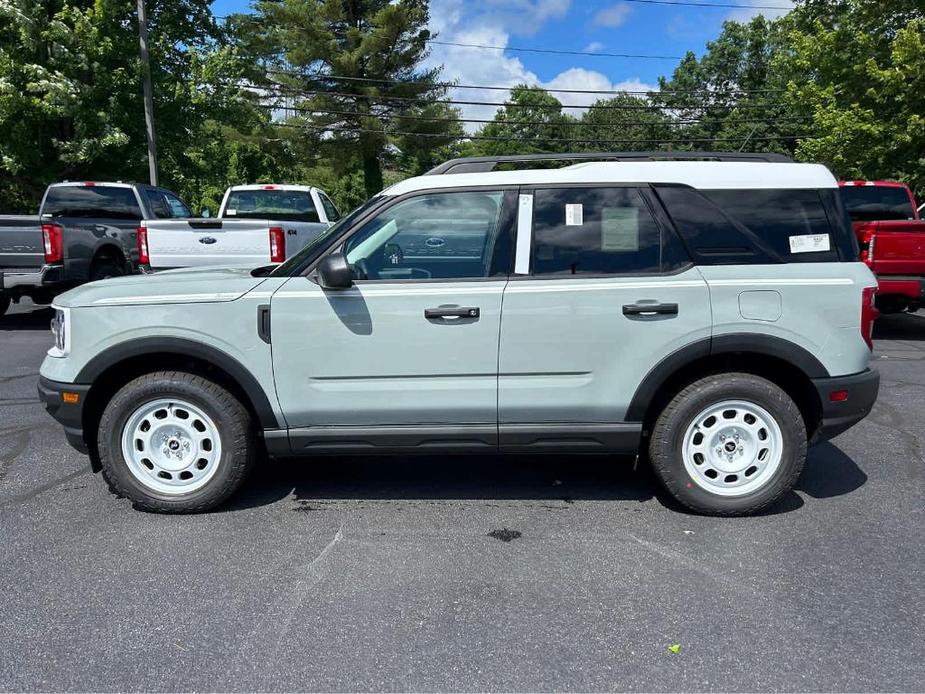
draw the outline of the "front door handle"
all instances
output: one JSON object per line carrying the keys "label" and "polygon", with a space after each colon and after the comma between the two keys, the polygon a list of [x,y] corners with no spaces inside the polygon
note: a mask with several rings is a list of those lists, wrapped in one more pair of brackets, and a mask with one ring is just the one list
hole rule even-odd
{"label": "front door handle", "polygon": [[429,308],[424,310],[424,317],[427,319],[432,319],[452,317],[463,318],[476,318],[480,317],[480,308],[476,307],[440,307],[436,308]]}
{"label": "front door handle", "polygon": [[638,303],[623,305],[622,310],[624,315],[634,315],[645,316],[661,314],[676,315],[679,313],[679,308],[677,303]]}

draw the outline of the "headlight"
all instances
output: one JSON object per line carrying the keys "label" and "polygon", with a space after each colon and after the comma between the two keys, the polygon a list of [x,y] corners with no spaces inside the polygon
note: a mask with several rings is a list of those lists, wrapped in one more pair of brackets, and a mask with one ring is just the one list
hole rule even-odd
{"label": "headlight", "polygon": [[55,340],[54,346],[48,351],[48,355],[52,357],[65,357],[69,354],[70,348],[70,313],[69,309],[63,308],[54,308],[55,314],[51,322],[50,328]]}

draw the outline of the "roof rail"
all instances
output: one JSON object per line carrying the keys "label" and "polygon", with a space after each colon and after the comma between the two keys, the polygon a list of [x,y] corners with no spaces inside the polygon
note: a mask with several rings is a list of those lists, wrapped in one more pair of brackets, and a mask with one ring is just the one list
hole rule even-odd
{"label": "roof rail", "polygon": [[493,171],[497,164],[540,161],[611,161],[618,162],[641,161],[719,161],[792,163],[792,159],[782,154],[770,153],[706,152],[683,152],[656,151],[648,152],[557,153],[469,157],[452,159],[428,171],[425,175],[437,175],[467,173],[480,173]]}

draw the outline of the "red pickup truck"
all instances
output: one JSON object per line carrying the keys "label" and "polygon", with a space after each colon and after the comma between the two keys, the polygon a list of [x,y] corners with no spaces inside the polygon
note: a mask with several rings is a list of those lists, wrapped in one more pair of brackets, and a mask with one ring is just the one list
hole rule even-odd
{"label": "red pickup truck", "polygon": [[883,313],[893,313],[906,310],[915,311],[925,306],[925,222],[920,218],[915,199],[909,188],[904,183],[885,181],[846,181],[840,183],[843,202],[850,216],[860,245],[861,257],[877,275],[879,283],[876,299],[877,308]]}

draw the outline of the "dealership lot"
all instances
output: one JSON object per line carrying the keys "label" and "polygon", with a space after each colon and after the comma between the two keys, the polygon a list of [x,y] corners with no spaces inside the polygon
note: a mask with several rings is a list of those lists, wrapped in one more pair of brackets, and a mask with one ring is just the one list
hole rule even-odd
{"label": "dealership lot", "polygon": [[230,506],[215,514],[176,517],[141,514],[112,496],[38,403],[35,390],[40,359],[51,342],[48,310],[22,305],[0,320],[0,649],[0,690],[92,689],[97,690],[371,690],[695,689],[700,690],[919,690],[925,680],[925,601],[921,597],[925,539],[925,314],[890,316],[879,321],[874,363],[883,377],[880,400],[870,418],[837,439],[813,449],[796,492],[770,514],[740,520],[685,515],[659,490],[649,472],[603,458],[446,457],[351,459],[265,465]]}

